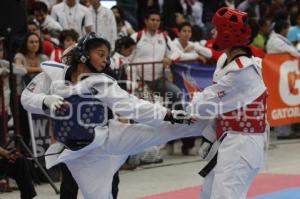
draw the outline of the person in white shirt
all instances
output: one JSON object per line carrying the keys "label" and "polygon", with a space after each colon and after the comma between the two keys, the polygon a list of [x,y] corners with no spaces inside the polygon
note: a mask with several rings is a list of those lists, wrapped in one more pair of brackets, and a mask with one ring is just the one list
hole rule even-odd
{"label": "person in white shirt", "polygon": [[[159,30],[161,16],[159,11],[155,10],[149,10],[145,18],[145,27],[142,31],[135,33],[131,36],[137,44],[137,48],[135,52],[132,57],[132,63],[142,63],[149,62],[151,64],[135,65],[135,69],[137,72],[137,78],[146,84],[152,92],[161,96],[166,96],[167,100],[163,103],[168,103],[167,106],[177,110],[182,110],[183,108],[181,101],[182,97],[182,92],[176,85],[166,79],[166,68],[172,64],[178,62],[181,54],[169,37],[163,32]],[[174,144],[169,143],[167,147],[173,148]],[[161,62],[159,63],[152,63],[150,62]],[[182,148],[182,151],[185,151],[185,148]],[[147,95],[142,97],[148,97]]]}
{"label": "person in white shirt", "polygon": [[110,42],[112,50],[113,52],[114,48],[114,45],[117,38],[117,27],[114,14],[111,10],[100,4],[101,0],[91,0],[89,1],[91,5],[89,9],[92,14],[93,20],[93,31],[97,33],[100,36],[106,39]]}
{"label": "person in white shirt", "polygon": [[275,21],[274,30],[271,34],[269,40],[267,41],[266,48],[267,53],[271,54],[282,53],[288,53],[293,56],[296,57],[300,57],[300,52],[298,52],[296,48],[293,45],[287,38],[288,31],[290,26],[288,22],[284,20],[280,20],[276,22]]}
{"label": "person in white shirt", "polygon": [[133,56],[132,63],[151,62],[163,62],[161,63],[140,65],[136,66],[137,74],[140,79],[148,84],[152,91],[159,92],[160,95],[168,94],[169,99],[171,103],[170,105],[176,104],[175,109],[181,109],[180,101],[181,101],[182,94],[179,88],[175,85],[164,78],[163,68],[180,60],[180,53],[176,47],[167,35],[163,32],[159,31],[160,21],[160,15],[159,11],[154,10],[150,10],[147,14],[145,20],[145,27],[142,31],[135,33],[131,36],[137,44],[137,48]]}
{"label": "person in white shirt", "polygon": [[76,30],[82,37],[85,33],[88,33],[92,31],[92,27],[93,23],[92,16],[88,9],[77,2],[77,0],[64,0],[64,1],[58,4],[54,5],[51,12],[51,16],[61,25],[63,29],[72,29]]}
{"label": "person in white shirt", "polygon": [[48,14],[48,9],[47,5],[43,2],[35,2],[33,6],[33,10],[35,18],[39,23],[41,30],[47,30],[51,35],[52,36],[57,36],[59,32],[63,30],[62,26],[49,15]]}
{"label": "person in white shirt", "polygon": [[197,60],[203,63],[206,63],[207,59],[209,59],[212,57],[212,53],[210,49],[203,46],[198,42],[191,42],[190,39],[192,35],[192,25],[187,22],[183,22],[179,27],[179,31],[178,38],[175,38],[173,42],[174,42],[175,46],[179,49],[182,54],[181,55],[181,59],[179,59],[183,61],[186,60]]}

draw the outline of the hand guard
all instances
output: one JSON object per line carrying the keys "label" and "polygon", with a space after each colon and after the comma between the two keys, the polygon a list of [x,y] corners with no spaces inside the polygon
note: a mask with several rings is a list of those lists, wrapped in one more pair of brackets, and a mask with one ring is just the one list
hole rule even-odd
{"label": "hand guard", "polygon": [[64,98],[60,97],[62,96],[54,95],[47,95],[44,100],[43,102],[45,106],[50,109],[50,113],[52,113],[56,111],[61,108],[61,107],[63,104]]}
{"label": "hand guard", "polygon": [[212,146],[212,143],[204,137],[199,138],[201,139],[201,142],[200,147],[198,151],[199,157],[200,155],[201,160],[204,160],[207,156]]}
{"label": "hand guard", "polygon": [[177,123],[182,124],[186,124],[190,125],[193,121],[193,120],[190,114],[189,114],[182,110],[173,110],[169,112],[165,115],[164,121],[169,121],[173,124]]}

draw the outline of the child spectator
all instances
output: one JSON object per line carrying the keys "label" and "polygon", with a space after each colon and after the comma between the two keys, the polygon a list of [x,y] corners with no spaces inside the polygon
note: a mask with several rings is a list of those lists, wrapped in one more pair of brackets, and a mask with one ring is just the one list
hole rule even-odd
{"label": "child spectator", "polygon": [[55,61],[61,63],[61,58],[64,51],[66,49],[71,46],[75,45],[79,37],[79,35],[75,30],[71,29],[67,30],[63,30],[60,35],[59,37],[60,47],[53,50],[50,56],[50,59]]}

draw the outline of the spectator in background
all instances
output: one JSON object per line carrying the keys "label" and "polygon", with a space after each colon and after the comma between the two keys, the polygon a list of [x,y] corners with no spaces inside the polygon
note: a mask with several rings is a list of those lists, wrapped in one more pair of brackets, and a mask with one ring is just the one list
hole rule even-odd
{"label": "spectator in background", "polygon": [[48,14],[48,9],[47,5],[43,2],[35,2],[33,6],[33,10],[35,18],[39,23],[39,26],[41,30],[47,30],[50,34],[51,36],[56,37],[57,37],[60,31],[62,31],[62,28],[60,24],[56,21],[49,15]]}
{"label": "spectator in background", "polygon": [[174,14],[177,13],[183,13],[183,9],[182,5],[181,0],[166,0],[162,1],[158,1],[158,5],[162,16],[162,25],[165,27],[172,27],[174,24],[174,18],[175,20]]}
{"label": "spectator in background", "polygon": [[[293,43],[293,44],[297,49],[300,53],[300,11],[293,17],[297,18],[294,20],[296,21],[296,25],[291,27],[288,32],[288,33],[287,37],[289,41]],[[292,18],[291,19],[292,21]]]}
{"label": "spectator in background", "polygon": [[59,39],[60,44],[59,48],[56,48],[51,54],[50,59],[57,62],[61,63],[61,58],[63,54],[64,51],[68,48],[76,44],[78,40],[79,36],[79,35],[75,30],[71,29],[67,30],[63,30],[60,34]]}
{"label": "spectator in background", "polygon": [[36,75],[37,73],[41,72],[41,70],[40,63],[49,59],[47,57],[43,52],[43,49],[40,36],[37,34],[33,32],[26,34],[25,38],[24,38],[21,46],[18,53],[16,54],[14,59],[16,64],[18,64],[22,65],[27,69],[30,79]]}
{"label": "spectator in background", "polygon": [[124,23],[123,27],[124,26],[126,27],[122,28],[122,31],[127,32],[127,35],[130,35],[134,33],[135,31],[130,23],[126,20],[125,21],[123,10],[118,6],[113,6],[111,9],[116,18],[117,26],[118,26],[117,18],[119,22],[120,21],[123,21]]}
{"label": "spectator in background", "polygon": [[180,24],[178,37],[173,41],[176,47],[180,50],[181,54],[181,58],[180,59],[181,61],[186,60],[197,60],[202,63],[206,63],[208,58],[209,60],[212,56],[212,53],[210,49],[200,45],[200,42],[191,42],[190,39],[192,36],[192,25],[187,22]]}
{"label": "spectator in background", "polygon": [[259,31],[257,35],[254,39],[252,43],[252,45],[258,48],[265,49],[266,42],[268,38],[271,31],[271,24],[270,20],[263,18],[258,21],[259,29]]}
{"label": "spectator in background", "polygon": [[[24,38],[18,53],[14,56],[14,61],[16,64],[23,65],[27,71],[27,74],[22,78],[24,79],[17,79],[17,91],[19,95],[22,92],[25,87],[24,83],[28,84],[34,76],[42,71],[40,65],[41,62],[48,60],[48,57],[44,54],[43,53],[43,49],[40,36],[36,33],[32,32],[33,33],[27,33]],[[22,135],[26,144],[28,144],[30,140],[30,133],[28,121],[27,113],[23,108],[19,100],[19,107],[20,125],[22,128]]]}
{"label": "spectator in background", "polygon": [[41,33],[38,22],[35,20],[31,18],[29,18],[27,22],[27,32],[33,33],[31,32],[33,32],[39,35],[41,35]]}
{"label": "spectator in background", "polygon": [[117,27],[114,14],[111,10],[101,5],[101,0],[89,0],[91,5],[92,6],[88,10],[92,13],[93,21],[93,26],[92,30],[102,37],[109,41],[111,46],[111,49],[113,52],[114,48],[115,42],[117,38]]}
{"label": "spectator in background", "polygon": [[63,29],[72,29],[76,30],[79,34],[81,36],[92,31],[92,27],[93,23],[92,16],[88,8],[85,7],[78,3],[77,0],[64,0],[64,1],[58,4],[54,5],[51,12],[51,16],[61,25]]}
{"label": "spectator in background", "polygon": [[[136,66],[137,74],[138,78],[142,79],[150,89],[152,91],[159,95],[168,97],[169,102],[168,106],[178,110],[182,110],[183,108],[181,103],[181,99],[182,95],[181,91],[176,85],[164,78],[164,68],[180,60],[180,53],[176,47],[167,35],[159,30],[160,22],[160,12],[157,10],[149,10],[146,15],[145,21],[145,26],[144,30],[136,33],[131,36],[137,44],[137,48],[133,56],[132,63],[149,62],[162,62],[162,63],[151,65],[153,64],[146,64],[142,66]],[[152,149],[146,152],[142,162],[147,163],[153,162],[154,163],[161,162],[162,159],[155,148]],[[174,149],[174,145],[170,143],[170,148]],[[149,155],[149,158],[147,154],[155,154],[153,155]]]}
{"label": "spectator in background", "polygon": [[202,20],[203,10],[203,4],[201,1],[195,0],[184,0],[186,1],[182,1],[183,13],[188,17],[189,21],[191,24],[201,26],[199,27],[204,28],[204,24]]}
{"label": "spectator in background", "polygon": [[287,36],[289,29],[290,26],[288,22],[284,20],[279,21],[275,22],[274,29],[274,30],[271,34],[266,46],[267,53],[271,54],[278,53],[288,53],[293,56],[296,57],[300,57],[300,54],[290,41],[287,38]]}
{"label": "spectator in background", "polygon": [[116,22],[117,26],[117,39],[119,39],[123,37],[125,37],[129,35],[126,28],[125,23],[125,21],[120,17],[115,17]]}
{"label": "spectator in background", "polygon": [[178,12],[174,13],[170,16],[170,21],[169,26],[165,27],[165,28],[168,33],[169,37],[173,40],[176,38],[179,32],[179,27],[182,23],[186,22],[186,20],[183,14]]}
{"label": "spectator in background", "polygon": [[[137,48],[133,56],[132,62],[136,63],[143,62],[157,62],[161,61],[164,64],[155,64],[155,71],[153,71],[152,65],[144,65],[144,73],[142,76],[142,67],[137,67],[139,77],[144,77],[144,81],[149,84],[153,91],[158,91],[162,94],[164,92],[171,93],[171,103],[180,102],[182,93],[179,88],[172,83],[166,80],[164,91],[163,67],[169,65],[173,62],[177,62],[180,58],[180,54],[168,36],[163,32],[159,31],[160,21],[160,15],[159,11],[154,10],[150,10],[146,15],[145,22],[145,29],[139,32],[132,35],[133,40],[137,43]],[[177,107],[179,104],[177,103]]]}
{"label": "spectator in background", "polygon": [[[43,53],[49,57],[51,53],[54,49],[54,46],[50,39],[44,39],[42,38],[43,34],[38,25],[36,21],[34,20],[29,20],[27,23],[27,32],[30,33],[36,33],[41,39],[43,49]],[[23,37],[22,40],[24,39]],[[22,41],[21,42],[22,44]]]}
{"label": "spectator in background", "polygon": [[136,44],[132,38],[128,36],[126,36],[117,40],[115,46],[115,51],[112,57],[111,58],[111,63],[110,67],[115,71],[118,77],[118,79],[123,80],[128,80],[127,86],[127,90],[132,90],[136,88],[136,71],[134,71],[134,68],[130,68],[129,64],[131,61],[131,57],[133,53],[136,48]]}
{"label": "spectator in background", "polygon": [[157,0],[138,0],[137,3],[138,7],[137,8],[137,15],[138,25],[139,29],[142,29],[144,26],[144,21],[145,17],[150,10],[156,10],[160,13],[159,5]]}
{"label": "spectator in background", "polygon": [[37,195],[34,187],[32,178],[30,170],[29,164],[25,158],[15,149],[8,149],[2,148],[0,145],[0,176],[5,177],[10,177],[14,179],[20,191],[20,198],[23,199],[31,199],[35,197]]}
{"label": "spectator in background", "polygon": [[216,29],[214,27],[211,31],[211,38],[210,38],[207,40],[203,40],[202,39],[201,44],[204,46],[210,49],[212,53],[212,57],[209,61],[209,63],[213,64],[217,63],[218,60],[222,53],[222,52],[217,50],[214,48],[214,44],[217,33]]}

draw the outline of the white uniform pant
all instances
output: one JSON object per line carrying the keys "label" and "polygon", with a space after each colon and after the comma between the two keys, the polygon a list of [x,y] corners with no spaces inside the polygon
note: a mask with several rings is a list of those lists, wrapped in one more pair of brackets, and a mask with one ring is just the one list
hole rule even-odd
{"label": "white uniform pant", "polygon": [[249,188],[254,178],[263,164],[264,154],[264,142],[265,138],[264,134],[240,134],[228,133],[227,135],[221,144],[218,153],[217,163],[213,170],[205,177],[204,181],[201,195],[201,199],[245,199]]}
{"label": "white uniform pant", "polygon": [[195,124],[188,125],[176,124],[172,124],[169,122],[164,122],[159,129],[140,124],[126,124],[115,121],[110,121],[109,126],[109,134],[104,144],[87,152],[78,158],[72,159],[68,158],[65,162],[70,170],[73,176],[78,184],[80,189],[83,194],[85,199],[111,199],[111,186],[114,173],[118,170],[125,161],[129,155],[138,153],[149,147],[162,144],[174,139],[177,139],[182,137],[199,136],[206,125],[206,121],[199,122]]}

